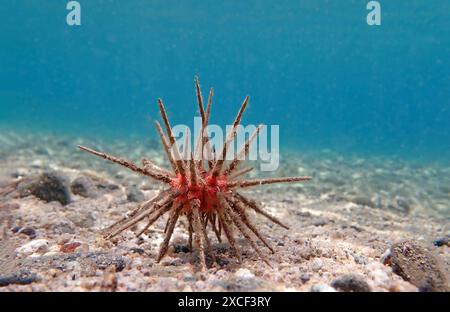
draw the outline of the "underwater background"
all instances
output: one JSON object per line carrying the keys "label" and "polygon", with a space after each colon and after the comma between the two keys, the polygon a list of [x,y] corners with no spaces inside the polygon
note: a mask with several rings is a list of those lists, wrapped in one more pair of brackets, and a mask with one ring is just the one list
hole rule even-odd
{"label": "underwater background", "polygon": [[[450,291],[450,0],[381,0],[381,25],[370,26],[367,21],[369,0],[182,0],[81,0],[81,26],[68,26],[68,0],[0,0],[0,291],[118,291],[199,292],[203,291],[276,292],[380,291],[385,292]],[[166,172],[171,168],[154,127],[154,120],[162,121],[156,99],[163,99],[171,124],[192,126],[199,113],[193,77],[199,77],[205,104],[210,87],[214,88],[210,124],[230,125],[246,95],[251,98],[241,121],[242,125],[279,125],[279,163],[266,172],[260,164],[269,164],[258,149],[260,160],[243,164],[231,175],[219,176],[217,187],[208,176],[210,163],[196,170],[202,177],[199,184],[182,187],[184,180]],[[262,185],[261,178],[309,176],[308,181],[270,180],[289,182]],[[200,230],[192,221],[198,201],[203,225]],[[219,230],[207,224],[210,217],[220,221]],[[190,199],[193,208],[179,205]],[[106,162],[107,154],[121,158]],[[86,148],[99,151],[93,155]]]}
{"label": "underwater background", "polygon": [[368,1],[353,0],[283,1],[147,1],[139,0],[81,1],[81,26],[68,26],[66,22],[66,1],[20,1],[4,0],[0,9],[0,118],[2,131],[67,134],[81,136],[126,139],[156,137],[152,121],[158,118],[156,100],[160,96],[165,102],[173,124],[190,123],[196,110],[193,76],[199,76],[205,98],[210,85],[215,89],[212,122],[228,125],[245,96],[250,94],[250,106],[242,123],[280,124],[280,147],[302,151],[328,149],[345,154],[396,156],[417,161],[436,161],[447,165],[450,154],[450,2],[446,0],[424,1],[419,0],[381,1],[381,26],[369,26],[366,21]]}

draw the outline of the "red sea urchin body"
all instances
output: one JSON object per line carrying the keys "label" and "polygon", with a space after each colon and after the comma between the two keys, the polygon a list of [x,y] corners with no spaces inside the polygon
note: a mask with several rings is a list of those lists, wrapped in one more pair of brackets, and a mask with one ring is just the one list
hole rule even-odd
{"label": "red sea urchin body", "polygon": [[198,200],[200,204],[200,211],[207,213],[208,212],[214,212],[218,205],[218,193],[227,193],[227,177],[223,175],[216,177],[209,175],[203,178],[204,184],[197,183],[193,184],[188,181],[187,177],[180,174],[177,174],[176,178],[173,178],[170,184],[173,192],[178,192],[181,194],[174,200],[183,206],[182,212],[189,214],[192,208],[190,202],[193,200]]}
{"label": "red sea urchin body", "polygon": [[219,200],[218,199],[218,193],[228,193],[227,186],[227,177],[222,175],[218,177],[214,177],[210,175],[206,177],[206,184],[204,188],[204,203],[201,204],[205,212],[210,212],[217,208]]}
{"label": "red sea urchin body", "polygon": [[[224,142],[222,150],[217,158],[211,152],[209,144],[209,138],[200,137],[196,144],[195,156],[208,155],[208,160],[194,158],[192,153],[190,159],[181,159],[180,152],[174,138],[164,105],[159,98],[158,103],[166,131],[164,132],[159,122],[155,123],[166,155],[171,166],[171,170],[160,167],[148,160],[143,160],[141,167],[127,160],[116,157],[81,146],[80,149],[118,164],[169,186],[153,198],[142,203],[123,218],[106,229],[106,238],[111,238],[132,227],[142,220],[146,220],[147,224],[135,235],[139,236],[147,231],[151,225],[165,214],[169,213],[164,231],[165,235],[158,254],[157,263],[161,260],[167,252],[172,234],[180,216],[185,216],[188,222],[186,227],[189,233],[189,246],[192,250],[193,240],[198,251],[202,270],[206,270],[206,253],[212,253],[211,243],[207,231],[210,226],[220,243],[223,234],[227,238],[232,252],[237,259],[241,261],[241,255],[234,237],[234,232],[239,231],[263,260],[269,264],[268,258],[260,250],[255,239],[256,238],[273,253],[274,249],[250,221],[247,210],[252,210],[284,228],[289,228],[269,214],[256,202],[239,193],[238,189],[246,188],[266,184],[299,182],[308,181],[310,177],[294,177],[245,180],[239,178],[254,169],[250,167],[239,168],[242,159],[248,155],[250,145],[257,136],[262,126],[258,127],[232,161],[228,163],[224,160],[229,146],[234,140],[237,128],[248,102],[247,96],[240,108],[234,121],[232,130]],[[208,103],[205,111],[198,79],[195,79],[196,92],[202,123],[201,133],[205,133],[209,120],[213,94],[212,88],[209,94]]]}

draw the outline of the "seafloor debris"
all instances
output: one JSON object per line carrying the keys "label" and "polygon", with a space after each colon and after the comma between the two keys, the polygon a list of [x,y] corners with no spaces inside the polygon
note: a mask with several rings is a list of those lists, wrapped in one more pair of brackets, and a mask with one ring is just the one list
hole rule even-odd
{"label": "seafloor debris", "polygon": [[68,184],[65,178],[56,172],[48,171],[49,172],[44,172],[37,176],[28,178],[24,178],[18,185],[18,189],[20,196],[24,197],[26,196],[33,195],[47,202],[56,201],[60,202],[63,206],[69,204],[71,200],[70,195]]}
{"label": "seafloor debris", "polygon": [[371,288],[368,284],[364,277],[361,276],[356,274],[348,274],[339,277],[332,281],[331,286],[336,289],[347,292],[370,292]]}
{"label": "seafloor debris", "polygon": [[450,235],[446,235],[446,236],[440,238],[434,241],[434,245],[438,247],[446,246],[450,247]]}
{"label": "seafloor debris", "polygon": [[81,146],[79,148],[160,182],[165,183],[168,187],[155,197],[141,204],[126,217],[110,226],[107,230],[107,237],[112,237],[131,227],[140,221],[146,219],[148,224],[136,235],[138,236],[147,231],[150,226],[164,214],[169,213],[169,217],[164,231],[165,237],[161,245],[157,261],[161,260],[167,251],[172,234],[180,216],[184,215],[188,220],[189,244],[191,251],[193,239],[200,254],[201,269],[206,269],[206,252],[213,258],[210,241],[207,230],[210,225],[220,243],[223,231],[235,256],[240,262],[241,254],[237,247],[233,232],[235,228],[244,236],[264,261],[268,263],[266,256],[260,250],[255,241],[256,236],[273,254],[274,250],[254,225],[250,221],[246,210],[251,209],[264,216],[276,224],[288,228],[283,223],[263,210],[259,204],[239,193],[237,190],[265,184],[301,182],[311,180],[308,176],[246,180],[240,178],[253,169],[249,167],[238,168],[242,161],[248,155],[251,143],[258,135],[262,125],[258,127],[232,161],[225,160],[230,144],[234,144],[237,129],[249,99],[247,95],[241,106],[220,152],[216,153],[212,150],[206,129],[209,122],[213,93],[211,88],[207,105],[205,110],[197,77],[195,83],[198,104],[202,122],[200,135],[196,143],[194,152],[183,155],[176,143],[162,100],[157,100],[166,131],[165,135],[161,126],[156,120],[156,126],[165,152],[171,166],[171,171],[160,167],[148,160],[143,159],[141,167],[125,159],[119,158]]}
{"label": "seafloor debris", "polygon": [[93,181],[89,177],[83,176],[79,176],[71,182],[70,187],[71,190],[73,194],[79,195],[83,197],[86,197],[95,198],[98,194],[96,187]]}
{"label": "seafloor debris", "polygon": [[383,257],[382,261],[386,264],[392,266],[392,270],[403,278],[419,288],[419,291],[448,291],[450,288],[447,275],[440,258],[423,245],[416,241],[411,240],[393,244],[389,252]]}

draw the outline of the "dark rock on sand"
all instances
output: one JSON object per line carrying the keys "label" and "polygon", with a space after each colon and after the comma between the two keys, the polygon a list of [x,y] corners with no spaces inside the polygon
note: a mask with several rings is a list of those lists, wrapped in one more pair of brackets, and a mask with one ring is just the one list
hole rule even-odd
{"label": "dark rock on sand", "polygon": [[450,247],[450,235],[447,235],[447,236],[440,238],[434,241],[434,245],[438,247],[445,246],[446,246]]}
{"label": "dark rock on sand", "polygon": [[141,255],[145,254],[145,250],[141,248],[134,247],[129,250],[133,253],[135,253]]}
{"label": "dark rock on sand", "polygon": [[27,179],[22,182],[18,185],[19,194],[23,197],[27,196],[32,195],[47,202],[56,201],[60,202],[63,205],[67,205],[70,201],[70,195],[65,178],[57,172],[49,171],[50,172],[45,172],[35,177]]}
{"label": "dark rock on sand", "polygon": [[10,230],[14,233],[18,233],[20,231],[21,227],[17,226],[15,227],[14,227]]}
{"label": "dark rock on sand", "polygon": [[229,265],[230,261],[224,258],[216,258],[216,261],[219,266],[222,267]]}
{"label": "dark rock on sand", "polygon": [[35,229],[30,227],[23,227],[25,228],[20,228],[18,231],[18,233],[26,235],[30,238],[32,239],[36,238],[37,235]]}
{"label": "dark rock on sand", "polygon": [[448,278],[439,256],[435,254],[418,242],[414,241],[404,241],[393,245],[392,245],[389,256],[385,258],[385,262],[391,265],[394,272],[403,278],[419,288],[419,291],[449,291]]}
{"label": "dark rock on sand", "polygon": [[175,253],[179,253],[181,252],[186,253],[190,252],[189,246],[188,245],[180,244],[174,244],[173,247],[174,247],[174,251]]}
{"label": "dark rock on sand", "polygon": [[75,179],[71,182],[70,188],[73,194],[79,195],[83,197],[88,197],[93,198],[97,197],[97,191],[96,187],[94,183],[89,177],[84,176],[80,176]]}
{"label": "dark rock on sand", "polygon": [[6,286],[12,284],[18,284],[23,285],[30,284],[38,280],[38,278],[36,274],[26,270],[22,270],[20,271],[12,274],[4,275],[0,275],[0,287]]}
{"label": "dark rock on sand", "polygon": [[131,202],[142,202],[145,198],[145,197],[144,193],[135,186],[129,186],[126,191],[127,200]]}
{"label": "dark rock on sand", "polygon": [[364,278],[361,276],[353,274],[347,274],[349,275],[344,275],[332,281],[331,286],[336,289],[347,292],[370,292],[371,288]]}

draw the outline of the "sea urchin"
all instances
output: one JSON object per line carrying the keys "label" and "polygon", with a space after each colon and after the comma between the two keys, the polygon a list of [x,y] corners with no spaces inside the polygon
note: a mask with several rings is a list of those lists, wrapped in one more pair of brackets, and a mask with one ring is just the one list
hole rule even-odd
{"label": "sea urchin", "polygon": [[264,184],[283,183],[307,181],[312,178],[306,176],[247,180],[239,178],[253,169],[249,167],[238,169],[241,162],[249,153],[250,144],[257,137],[262,125],[258,127],[231,161],[225,161],[230,144],[234,142],[237,128],[248,102],[248,95],[241,106],[223,145],[221,152],[217,154],[211,149],[206,129],[208,125],[213,94],[213,89],[210,90],[207,105],[205,110],[198,79],[195,78],[196,93],[201,119],[201,134],[196,142],[195,157],[191,153],[190,157],[181,157],[181,152],[176,144],[163,102],[158,98],[158,104],[166,131],[165,135],[159,122],[155,121],[157,130],[172,170],[167,170],[158,166],[152,162],[144,159],[141,167],[127,160],[108,155],[82,146],[77,146],[83,150],[123,166],[133,171],[164,183],[169,186],[153,198],[142,203],[125,217],[106,229],[106,237],[110,238],[133,226],[140,221],[146,219],[147,223],[137,236],[147,231],[150,226],[164,214],[169,213],[167,223],[164,231],[165,235],[158,254],[157,263],[163,258],[167,251],[172,234],[180,216],[185,215],[188,223],[189,245],[191,251],[193,238],[199,253],[200,263],[202,271],[206,269],[206,252],[212,256],[211,245],[207,232],[210,225],[220,243],[223,231],[236,258],[241,262],[241,257],[233,233],[236,228],[244,236],[263,260],[268,263],[266,256],[260,251],[253,236],[255,236],[274,254],[274,250],[267,241],[250,221],[246,210],[251,209],[267,218],[273,222],[287,229],[288,227],[262,209],[258,203],[240,194],[237,190]]}

